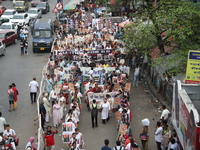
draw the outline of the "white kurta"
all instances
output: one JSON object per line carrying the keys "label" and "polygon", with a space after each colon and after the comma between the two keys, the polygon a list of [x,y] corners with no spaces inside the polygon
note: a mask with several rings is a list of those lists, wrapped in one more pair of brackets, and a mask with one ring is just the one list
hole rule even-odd
{"label": "white kurta", "polygon": [[46,110],[46,116],[45,121],[48,122],[49,122],[49,119],[51,115],[51,105],[49,101],[48,101],[46,97],[43,97],[44,106]]}
{"label": "white kurta", "polygon": [[65,97],[61,97],[59,100],[58,104],[61,106],[60,111],[60,117],[62,120],[63,116],[63,111],[64,107]]}
{"label": "white kurta", "polygon": [[107,119],[108,117],[109,112],[110,108],[110,103],[108,102],[104,103],[103,101],[100,106],[102,107],[102,112],[101,116],[103,120]]}

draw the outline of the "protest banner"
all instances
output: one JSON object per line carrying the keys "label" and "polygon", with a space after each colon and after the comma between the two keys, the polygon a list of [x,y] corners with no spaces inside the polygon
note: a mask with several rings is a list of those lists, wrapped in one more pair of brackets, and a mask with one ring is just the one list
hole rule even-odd
{"label": "protest banner", "polygon": [[74,84],[73,83],[69,83],[69,87],[70,91],[74,91]]}
{"label": "protest banner", "polygon": [[116,91],[121,90],[121,86],[117,83],[118,84],[114,84],[114,91]]}
{"label": "protest banner", "polygon": [[115,112],[115,114],[116,120],[120,120],[121,118],[121,116],[120,111],[119,111]]}
{"label": "protest banner", "polygon": [[125,87],[125,91],[130,91],[131,87],[131,83],[126,83]]}
{"label": "protest banner", "polygon": [[115,97],[114,100],[114,105],[116,106],[120,105],[120,101],[119,97]]}
{"label": "protest banner", "polygon": [[120,134],[125,135],[127,130],[127,125],[123,124],[120,124],[119,133]]}

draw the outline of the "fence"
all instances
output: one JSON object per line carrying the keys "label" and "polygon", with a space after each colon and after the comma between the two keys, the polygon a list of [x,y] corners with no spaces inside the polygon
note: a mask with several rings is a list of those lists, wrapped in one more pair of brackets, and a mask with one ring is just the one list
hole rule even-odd
{"label": "fence", "polygon": [[[148,75],[151,79],[151,81],[153,84],[156,90],[170,103],[172,102],[173,91],[173,87],[171,82],[169,78],[169,81],[164,87],[162,83],[163,81],[163,79],[162,74],[166,72],[166,70],[160,66],[156,67],[152,66],[151,62],[147,67],[148,67]],[[146,69],[145,67],[144,69]]]}
{"label": "fence", "polygon": [[[41,121],[40,106],[40,101],[42,97],[42,94],[45,89],[45,75],[44,70],[47,70],[48,66],[50,60],[49,59],[46,65],[45,65],[42,71],[42,78],[40,84],[39,94],[37,100],[37,105],[38,121],[39,125],[38,132],[38,143],[37,150],[44,150],[45,145],[44,144],[44,137],[43,139],[44,132],[41,125]],[[52,48],[51,51],[53,48],[52,46]]]}

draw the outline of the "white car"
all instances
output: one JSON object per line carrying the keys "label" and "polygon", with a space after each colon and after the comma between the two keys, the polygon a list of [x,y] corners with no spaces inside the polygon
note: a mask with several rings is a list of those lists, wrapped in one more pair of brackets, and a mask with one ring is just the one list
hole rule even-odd
{"label": "white car", "polygon": [[17,15],[17,11],[13,9],[8,9],[6,10],[5,10],[1,17],[2,22],[8,22],[10,18],[11,19],[16,13]]}
{"label": "white car", "polygon": [[11,23],[7,22],[9,23],[3,23],[0,27],[0,31],[15,31],[13,32],[17,33],[17,28],[18,28],[16,24],[15,23]]}
{"label": "white car", "polygon": [[2,42],[1,40],[0,42],[0,55],[5,56],[6,55],[6,51],[5,46]]}
{"label": "white car", "polygon": [[17,14],[12,17],[9,22],[11,23],[15,23],[19,25],[29,25],[30,18],[28,14],[26,13],[21,13],[23,14],[19,13],[21,14]]}
{"label": "white car", "polygon": [[40,9],[36,8],[33,8],[29,9],[27,13],[31,19],[32,18],[37,19],[42,18],[42,13]]}

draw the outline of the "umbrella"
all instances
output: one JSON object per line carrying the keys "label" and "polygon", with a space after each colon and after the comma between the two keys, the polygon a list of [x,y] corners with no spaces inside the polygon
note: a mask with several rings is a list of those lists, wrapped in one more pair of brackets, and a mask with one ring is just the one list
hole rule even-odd
{"label": "umbrella", "polygon": [[150,123],[149,119],[146,118],[141,121],[143,126],[149,126],[150,124]]}
{"label": "umbrella", "polygon": [[64,8],[64,10],[71,10],[76,8],[76,5],[71,4],[67,4]]}
{"label": "umbrella", "polygon": [[129,24],[133,22],[131,22],[127,20],[128,21],[124,21],[120,23],[119,22],[119,27],[124,27],[124,25],[128,25]]}

